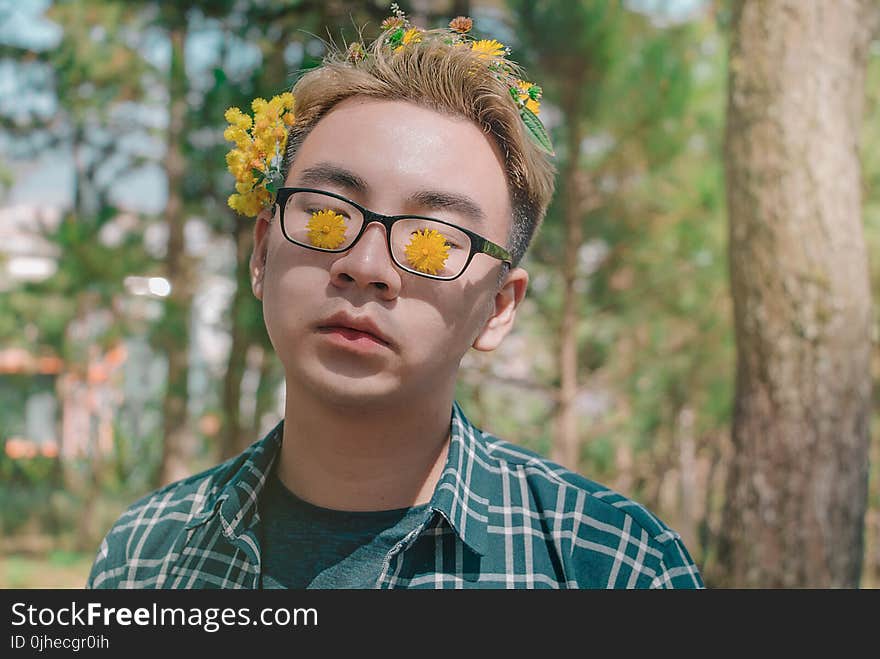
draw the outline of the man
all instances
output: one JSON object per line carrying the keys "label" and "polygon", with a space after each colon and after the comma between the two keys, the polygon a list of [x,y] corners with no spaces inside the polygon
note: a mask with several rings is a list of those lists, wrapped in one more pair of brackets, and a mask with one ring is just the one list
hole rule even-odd
{"label": "man", "polygon": [[[286,374],[285,418],[264,438],[231,461],[153,493],[132,506],[106,535],[87,584],[94,588],[608,588],[703,587],[700,575],[678,535],[640,505],[534,454],[473,427],[453,397],[460,360],[469,349],[493,351],[510,331],[527,287],[528,273],[518,265],[547,207],[553,188],[553,168],[537,114],[539,93],[507,59],[501,44],[467,38],[469,19],[455,19],[448,30],[418,31],[399,12],[369,50],[358,44],[303,77],[294,88],[295,113],[277,191],[268,173],[254,180],[250,156],[230,155],[230,166],[240,179],[231,206],[256,211],[255,244],[251,260],[253,293],[262,301],[267,331]],[[231,138],[245,149],[251,121],[233,113]],[[252,127],[268,125],[262,113]]]}

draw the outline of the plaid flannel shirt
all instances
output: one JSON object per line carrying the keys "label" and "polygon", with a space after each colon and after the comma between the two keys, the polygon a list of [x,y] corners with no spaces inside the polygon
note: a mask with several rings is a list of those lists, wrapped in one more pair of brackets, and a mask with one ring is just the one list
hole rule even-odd
{"label": "plaid flannel shirt", "polygon": [[[701,577],[678,534],[639,504],[520,447],[496,438],[472,425],[456,402],[452,409],[451,440],[445,467],[422,523],[386,554],[375,588],[704,588]],[[260,588],[261,580],[258,499],[281,443],[283,422],[237,457],[204,472],[162,488],[133,504],[110,529],[99,548],[86,588]]]}

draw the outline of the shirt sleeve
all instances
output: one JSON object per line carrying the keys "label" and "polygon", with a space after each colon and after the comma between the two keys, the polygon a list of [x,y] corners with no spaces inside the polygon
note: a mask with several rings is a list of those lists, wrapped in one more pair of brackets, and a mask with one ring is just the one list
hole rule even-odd
{"label": "shirt sleeve", "polygon": [[680,538],[676,536],[664,543],[664,548],[657,575],[653,580],[650,587],[654,589],[703,589],[705,586],[698,569]]}
{"label": "shirt sleeve", "polygon": [[124,555],[125,538],[114,537],[115,525],[103,539],[94,560],[84,588],[89,589],[115,589],[120,588],[121,577],[126,572],[126,563]]}

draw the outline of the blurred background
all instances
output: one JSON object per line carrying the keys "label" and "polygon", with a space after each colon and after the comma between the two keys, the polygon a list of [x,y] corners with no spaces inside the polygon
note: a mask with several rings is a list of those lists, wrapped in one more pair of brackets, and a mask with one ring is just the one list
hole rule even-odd
{"label": "blurred background", "polygon": [[[559,172],[556,199],[526,261],[532,280],[513,333],[495,354],[469,353],[463,364],[458,399],[475,424],[573,468],[645,504],[682,535],[710,587],[880,587],[880,488],[878,484],[877,299],[880,283],[880,8],[878,2],[675,0],[414,0],[399,3],[417,26],[440,27],[459,14],[474,17],[477,36],[499,39],[545,91],[540,115],[554,139]],[[208,2],[0,0],[0,587],[82,587],[102,536],[123,509],[154,488],[230,457],[271,429],[283,413],[284,385],[247,278],[253,223],[226,207],[234,182],[225,167],[224,109],[287,90],[300,73],[319,63],[327,43],[373,37],[390,10],[387,1],[223,0]]]}

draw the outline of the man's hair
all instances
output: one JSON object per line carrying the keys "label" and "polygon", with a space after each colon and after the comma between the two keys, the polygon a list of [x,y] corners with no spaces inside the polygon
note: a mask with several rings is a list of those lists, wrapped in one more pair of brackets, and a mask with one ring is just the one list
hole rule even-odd
{"label": "man's hair", "polygon": [[[520,262],[543,219],[554,190],[555,167],[547,154],[533,142],[505,83],[497,79],[489,69],[489,61],[468,47],[443,43],[444,30],[427,30],[423,41],[392,50],[385,41],[390,31],[383,32],[365,52],[365,56],[356,57],[331,45],[321,65],[305,73],[293,86],[296,120],[290,131],[282,171],[285,181],[296,153],[314,126],[336,105],[347,98],[358,96],[392,100],[405,100],[436,111],[466,118],[472,121],[495,140],[503,157],[513,213],[508,249],[515,267]],[[520,70],[514,63],[509,62],[515,72]]]}

